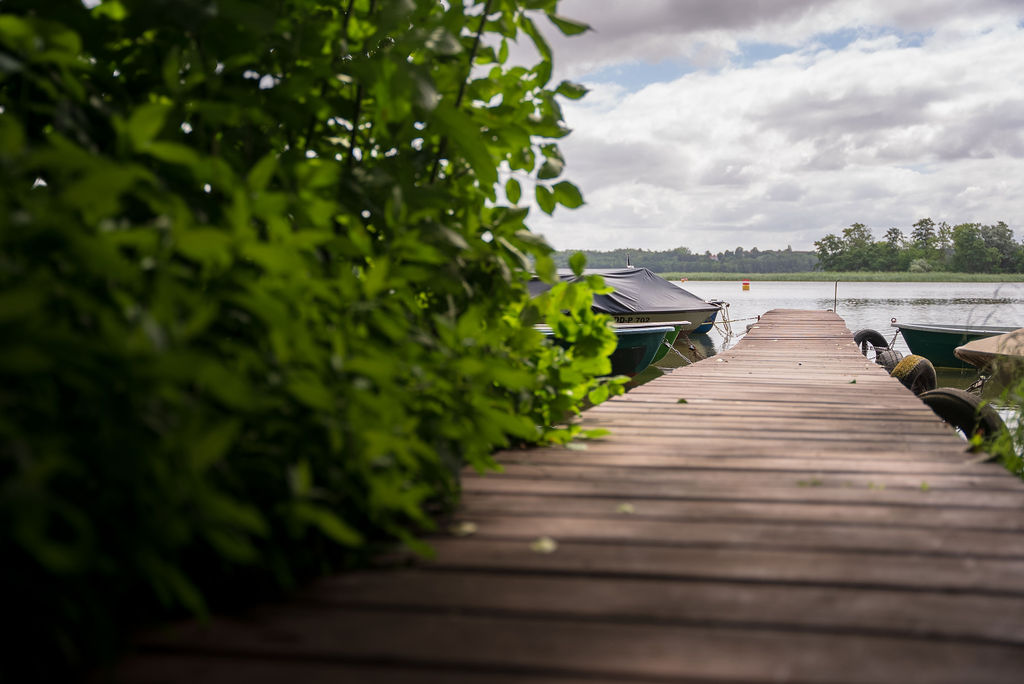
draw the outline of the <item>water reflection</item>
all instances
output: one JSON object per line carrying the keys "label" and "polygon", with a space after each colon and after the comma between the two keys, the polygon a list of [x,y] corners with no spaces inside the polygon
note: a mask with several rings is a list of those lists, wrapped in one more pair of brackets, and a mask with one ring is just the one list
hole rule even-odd
{"label": "water reflection", "polygon": [[[932,298],[898,299],[891,298],[881,299],[871,299],[849,298],[843,299],[844,307],[866,307],[887,306],[891,307],[898,306],[918,306],[961,305],[973,306],[982,305],[1014,304],[1020,301],[1010,297],[992,298],[978,298]],[[819,305],[831,309],[834,299],[818,299]]]}

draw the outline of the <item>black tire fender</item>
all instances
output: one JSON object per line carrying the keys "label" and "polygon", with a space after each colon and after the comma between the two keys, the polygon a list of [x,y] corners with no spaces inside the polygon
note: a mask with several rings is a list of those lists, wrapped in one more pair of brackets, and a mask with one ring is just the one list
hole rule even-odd
{"label": "black tire fender", "polygon": [[937,378],[934,366],[923,356],[912,354],[900,360],[889,374],[896,378],[916,395],[920,395],[923,392],[936,389],[937,383]]}
{"label": "black tire fender", "polygon": [[899,351],[888,348],[876,350],[876,354],[875,363],[882,366],[887,371],[891,373],[902,359],[902,355]]}
{"label": "black tire fender", "polygon": [[979,433],[984,437],[992,438],[1007,428],[996,411],[989,405],[976,396],[963,390],[952,388],[939,388],[923,392],[918,396],[927,405],[944,421],[956,428],[969,438]]}
{"label": "black tire fender", "polygon": [[873,329],[862,329],[855,332],[853,336],[854,341],[861,350],[861,353],[866,356],[867,354],[867,346],[869,343],[876,348],[887,348],[889,344],[882,334]]}

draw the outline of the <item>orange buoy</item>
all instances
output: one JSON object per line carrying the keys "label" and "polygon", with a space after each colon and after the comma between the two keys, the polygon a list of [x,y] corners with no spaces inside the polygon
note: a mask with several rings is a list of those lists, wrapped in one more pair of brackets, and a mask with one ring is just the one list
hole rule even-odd
{"label": "orange buoy", "polygon": [[742,281],[742,290],[745,291],[749,291],[750,287],[750,280],[746,279]]}

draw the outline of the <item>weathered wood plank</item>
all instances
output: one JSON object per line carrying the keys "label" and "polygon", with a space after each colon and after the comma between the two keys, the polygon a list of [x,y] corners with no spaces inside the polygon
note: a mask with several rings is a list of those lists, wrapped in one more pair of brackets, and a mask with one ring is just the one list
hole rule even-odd
{"label": "weathered wood plank", "polygon": [[502,670],[491,664],[474,665],[467,663],[448,664],[430,660],[314,656],[298,658],[276,654],[171,652],[148,652],[129,659],[115,671],[101,674],[94,678],[97,684],[170,684],[181,682],[192,684],[223,684],[227,682],[243,682],[247,684],[432,684],[521,684],[526,681],[535,684],[650,684],[651,678],[629,679],[595,677],[590,674],[576,676],[562,672],[504,665]]}
{"label": "weathered wood plank", "polygon": [[592,449],[582,453],[573,452],[571,457],[559,454],[527,453],[522,455],[508,454],[503,459],[504,465],[523,464],[558,466],[616,466],[637,468],[717,469],[770,470],[804,472],[896,473],[925,475],[942,474],[969,474],[1005,479],[999,470],[978,471],[962,460],[951,462],[934,459],[926,460],[865,458],[839,458],[834,454],[812,458],[790,457],[750,456],[749,451],[744,455],[707,457],[689,455],[685,449],[674,451],[668,449],[656,454],[637,448],[632,450]]}
{"label": "weathered wood plank", "polygon": [[480,493],[528,493],[556,497],[595,496],[624,501],[648,500],[731,501],[755,501],[810,503],[827,502],[850,506],[885,504],[912,507],[942,506],[1000,510],[1009,515],[1024,514],[1024,498],[1016,489],[978,491],[963,489],[931,489],[924,491],[919,487],[885,487],[884,483],[874,482],[868,487],[828,487],[801,479],[807,486],[757,486],[740,490],[728,483],[692,485],[686,482],[681,483],[660,481],[632,482],[617,479],[601,480],[556,480],[497,475],[482,477],[468,475],[463,483],[464,491]]}
{"label": "weathered wood plank", "polygon": [[671,579],[693,581],[708,580],[820,586],[869,587],[881,589],[944,591],[994,596],[1024,597],[1020,578],[1024,572],[1024,560],[942,556],[922,553],[842,552],[831,550],[727,548],[715,543],[681,547],[605,542],[563,541],[550,555],[531,551],[531,540],[495,540],[481,537],[477,539],[437,539],[430,541],[437,553],[437,559],[426,563],[450,569],[531,573]]}
{"label": "weathered wood plank", "polygon": [[[822,631],[986,641],[995,644],[1024,644],[1024,625],[1012,617],[1024,610],[1024,598],[983,596],[922,591],[902,592],[856,588],[714,582],[675,582],[670,580],[590,577],[583,581],[574,576],[482,573],[420,569],[406,571],[399,582],[391,572],[358,572],[326,578],[309,587],[300,597],[305,601],[348,606],[470,611],[481,613],[510,612],[537,617],[548,614],[583,617],[604,622],[707,624]],[[499,581],[502,592],[492,591]]]}
{"label": "weathered wood plank", "polygon": [[294,607],[287,610],[267,610],[246,621],[215,620],[209,629],[197,626],[186,638],[192,643],[217,644],[216,648],[244,658],[266,659],[274,656],[321,661],[374,662],[430,668],[473,668],[484,681],[490,671],[517,672],[523,676],[590,675],[607,678],[714,679],[730,681],[773,681],[834,682],[925,681],[961,684],[966,681],[1017,683],[1024,663],[1024,651],[1020,647],[923,639],[826,634],[737,628],[592,622],[554,617],[523,618],[513,615],[468,615],[444,612],[382,611],[351,609],[332,611]]}
{"label": "weathered wood plank", "polygon": [[[1020,482],[1005,476],[992,476],[983,471],[966,474],[950,474],[931,472],[924,468],[919,472],[907,474],[887,472],[859,472],[846,469],[842,470],[777,468],[757,470],[724,467],[703,469],[693,468],[592,466],[563,464],[556,465],[512,464],[504,466],[505,473],[522,479],[555,480],[581,480],[642,483],[677,483],[681,491],[696,490],[706,486],[731,486],[752,496],[765,487],[812,487],[865,489],[882,488],[907,488],[922,491],[924,495],[933,490],[958,489],[1020,492]],[[465,479],[502,477],[500,475],[480,475],[467,473]]]}
{"label": "weathered wood plank", "polygon": [[667,520],[683,523],[696,520],[709,521],[777,521],[807,524],[829,523],[849,525],[884,525],[892,527],[916,527],[1024,532],[1024,502],[1017,516],[1000,509],[952,506],[945,502],[924,501],[915,506],[903,506],[884,503],[865,503],[853,506],[832,501],[814,502],[720,500],[636,499],[577,496],[545,496],[533,493],[482,493],[468,491],[463,495],[460,512],[468,517],[476,514],[533,515],[540,511],[560,516],[617,517],[628,515],[633,518]]}
{"label": "weathered wood plank", "polygon": [[875,553],[1005,559],[1024,561],[1024,537],[1013,531],[983,531],[859,524],[838,525],[821,522],[746,521],[733,522],[690,520],[686,522],[636,519],[631,516],[592,518],[568,517],[543,509],[532,515],[505,516],[467,509],[456,520],[472,521],[476,525],[478,538],[531,541],[545,535],[562,542],[608,543],[681,548],[691,546],[753,549],[801,549],[837,552],[861,551]]}

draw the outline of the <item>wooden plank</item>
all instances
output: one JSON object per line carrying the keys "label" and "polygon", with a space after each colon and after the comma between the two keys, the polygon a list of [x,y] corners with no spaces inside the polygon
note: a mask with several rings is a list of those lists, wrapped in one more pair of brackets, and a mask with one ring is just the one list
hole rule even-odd
{"label": "wooden plank", "polygon": [[715,679],[731,681],[877,682],[884,681],[976,682],[1018,682],[1024,663],[1024,651],[1020,647],[922,639],[828,634],[735,628],[593,622],[552,617],[522,618],[512,615],[484,616],[453,613],[346,609],[340,621],[338,612],[294,607],[288,610],[265,610],[250,620],[214,620],[209,629],[198,626],[185,637],[192,643],[217,644],[217,648],[245,657],[266,658],[276,656],[332,662],[338,660],[382,662],[399,664],[474,668],[484,680],[489,671],[512,671],[524,675],[590,675],[615,679],[650,678],[679,681],[685,671],[687,679]]}
{"label": "wooden plank", "polygon": [[715,582],[674,582],[669,580],[591,577],[582,582],[574,576],[481,573],[416,569],[397,574],[389,571],[348,573],[318,581],[299,596],[312,604],[430,610],[474,611],[481,614],[510,612],[526,616],[559,615],[609,622],[666,623],[685,625],[712,624],[739,627],[763,627],[909,637],[975,640],[998,644],[1024,644],[1024,625],[1012,617],[1024,611],[1024,598],[919,591],[903,592],[857,588]]}
{"label": "wooden plank", "polygon": [[807,524],[819,523],[885,525],[892,527],[910,527],[1023,532],[1024,528],[1024,504],[1017,516],[1000,509],[954,507],[941,502],[933,503],[926,501],[916,506],[902,506],[883,503],[874,503],[851,506],[831,501],[813,502],[726,500],[720,501],[661,499],[628,500],[602,497],[572,496],[545,496],[533,493],[482,493],[468,491],[462,496],[461,513],[467,516],[479,514],[531,515],[541,511],[561,516],[618,517],[625,515],[636,518],[666,520],[684,523],[695,520],[712,521],[779,521]]}
{"label": "wooden plank", "polygon": [[565,673],[510,667],[500,670],[486,664],[474,666],[464,663],[448,665],[431,660],[349,658],[311,657],[299,658],[249,653],[223,653],[201,654],[173,652],[139,653],[127,659],[116,670],[101,673],[94,678],[97,684],[170,684],[181,682],[192,684],[223,684],[227,682],[243,682],[250,684],[477,684],[484,681],[495,684],[522,684],[525,680],[539,684],[609,684],[650,683],[650,678],[632,679],[575,676]]}
{"label": "wooden plank", "polygon": [[564,455],[556,453],[528,453],[520,455],[508,454],[502,458],[503,465],[522,464],[553,466],[616,466],[632,468],[668,468],[725,470],[730,469],[790,471],[794,472],[867,473],[895,473],[927,476],[938,474],[970,474],[974,476],[1006,479],[1000,470],[979,471],[961,460],[950,462],[932,459],[924,461],[905,459],[879,459],[875,458],[853,459],[840,458],[835,455],[810,458],[792,456],[788,458],[744,455],[707,457],[689,455],[685,449],[654,454],[641,450],[623,450],[610,448],[603,450],[593,449],[583,452],[570,452]]}
{"label": "wooden plank", "polygon": [[727,548],[713,544],[689,547],[658,546],[623,543],[568,541],[559,542],[555,553],[544,554],[531,551],[531,540],[458,539],[439,538],[429,541],[437,554],[436,560],[425,563],[448,569],[593,576],[672,579],[679,581],[723,581],[860,588],[943,591],[993,596],[1024,597],[1020,578],[1024,568],[1024,560],[893,553],[820,551],[800,549],[769,549]]}
{"label": "wooden plank", "polygon": [[680,445],[678,440],[665,439],[660,442],[655,442],[646,449],[640,444],[628,444],[616,449],[592,445],[585,451],[564,455],[557,452],[550,454],[519,454],[512,452],[503,456],[501,462],[507,465],[519,463],[581,465],[616,465],[617,459],[627,460],[636,455],[638,468],[645,465],[684,466],[691,462],[696,468],[712,465],[725,469],[731,468],[730,462],[748,459],[753,463],[775,461],[784,469],[786,464],[814,464],[802,470],[839,470],[843,467],[831,468],[834,463],[849,469],[865,471],[870,469],[871,464],[878,464],[878,471],[895,470],[909,470],[914,463],[922,471],[936,464],[941,470],[999,477],[997,468],[988,471],[972,469],[963,452],[942,450],[910,454],[893,450],[853,452],[815,443],[806,445],[798,451],[784,449],[785,445],[774,442],[761,442],[755,445],[745,441],[737,442],[710,457],[690,456],[692,450]]}
{"label": "wooden plank", "polygon": [[746,521],[737,522],[692,520],[686,521],[644,520],[625,515],[616,517],[588,518],[562,516],[543,508],[533,515],[506,516],[468,509],[456,517],[456,521],[473,521],[478,538],[531,541],[546,536],[561,542],[603,543],[646,546],[754,549],[801,549],[835,552],[861,551],[875,553],[1024,560],[1024,537],[1013,531],[961,530],[931,527],[914,528],[866,524],[836,525],[822,522]]}
{"label": "wooden plank", "polygon": [[[991,476],[980,471],[961,475],[926,472],[904,474],[888,472],[863,472],[793,469],[764,469],[754,472],[749,469],[732,469],[725,467],[711,469],[652,467],[642,468],[609,466],[508,464],[504,466],[504,473],[523,479],[552,480],[552,479],[675,484],[683,491],[699,489],[706,486],[731,486],[752,496],[765,487],[813,487],[870,489],[883,487],[921,490],[926,494],[931,490],[954,489],[1021,492],[1020,482],[1005,476]],[[501,475],[481,475],[466,473],[466,481],[481,477],[500,477]]]}
{"label": "wooden plank", "polygon": [[624,501],[662,500],[717,501],[756,501],[809,503],[827,502],[850,506],[885,504],[907,507],[928,507],[936,505],[1005,511],[1007,515],[1024,514],[1020,492],[1014,489],[978,491],[966,489],[931,489],[924,491],[919,487],[886,487],[882,481],[867,487],[827,487],[803,480],[809,485],[802,487],[756,487],[739,490],[728,483],[691,485],[687,482],[630,482],[617,479],[603,480],[563,480],[515,477],[504,474],[500,475],[478,476],[467,474],[463,482],[463,490],[468,493],[529,493],[556,497],[595,496]]}

